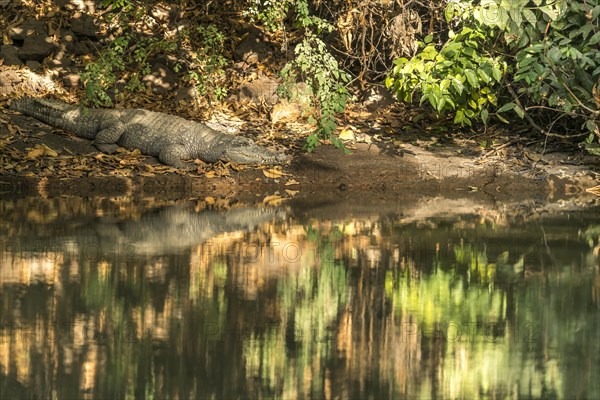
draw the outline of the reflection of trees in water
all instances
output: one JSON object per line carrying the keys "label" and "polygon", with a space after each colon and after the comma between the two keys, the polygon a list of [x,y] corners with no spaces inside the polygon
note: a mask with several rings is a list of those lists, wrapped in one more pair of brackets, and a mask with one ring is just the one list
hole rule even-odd
{"label": "reflection of trees in water", "polygon": [[[306,223],[264,224],[250,232],[228,232],[175,255],[140,255],[133,259],[83,259],[59,252],[14,254],[3,247],[2,261],[11,260],[0,289],[2,300],[1,325],[26,328],[0,331],[0,371],[5,377],[2,395],[40,395],[54,388],[61,397],[96,396],[120,398],[130,395],[164,397],[363,397],[434,396],[454,397],[531,395],[536,396],[566,395],[567,388],[581,388],[581,398],[600,392],[591,378],[598,370],[598,343],[590,333],[600,331],[593,285],[598,259],[592,252],[597,243],[580,242],[574,226],[547,226],[542,234],[538,226],[501,227],[470,220],[399,224],[392,218],[353,219],[342,221],[313,221]],[[510,388],[505,382],[520,382]]]}

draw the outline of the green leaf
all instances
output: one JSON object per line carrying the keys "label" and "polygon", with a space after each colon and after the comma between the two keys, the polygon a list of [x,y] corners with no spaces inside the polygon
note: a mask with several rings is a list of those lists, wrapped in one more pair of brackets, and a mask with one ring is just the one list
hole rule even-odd
{"label": "green leaf", "polygon": [[464,119],[464,112],[461,110],[457,110],[453,123],[456,124],[462,124],[462,123]]}
{"label": "green leaf", "polygon": [[539,9],[547,15],[550,20],[556,20],[558,16],[558,12],[554,9],[548,6],[540,6]]}
{"label": "green leaf", "polygon": [[522,14],[524,19],[530,24],[534,26],[536,25],[537,19],[534,13],[529,9],[523,9]]}
{"label": "green leaf", "polygon": [[462,84],[461,80],[456,77],[453,77],[451,78],[452,86],[456,91],[459,94],[457,95],[461,95],[463,93],[464,87],[463,82]]}
{"label": "green leaf", "polygon": [[469,69],[465,69],[464,73],[469,83],[472,87],[477,88],[479,87],[479,82],[477,76],[477,75],[473,70]]}
{"label": "green leaf", "polygon": [[600,156],[600,144],[596,143],[581,143],[582,147],[584,147],[587,152],[593,155]]}
{"label": "green leaf", "polygon": [[598,31],[589,39],[588,44],[590,45],[594,45],[600,42],[600,31]]}
{"label": "green leaf", "polygon": [[483,109],[482,111],[481,109],[481,118],[484,123],[488,123],[487,122],[489,116],[489,113],[487,109]]}
{"label": "green leaf", "polygon": [[593,120],[591,119],[586,121],[585,126],[590,132],[594,132],[597,128],[596,122]]}
{"label": "green leaf", "polygon": [[518,64],[519,66],[519,68],[523,68],[537,61],[537,57],[535,57],[535,58],[529,55],[526,55],[524,59],[520,60]]}
{"label": "green leaf", "polygon": [[496,111],[499,113],[509,111],[515,108],[516,104],[512,102],[510,102],[505,104]]}
{"label": "green leaf", "polygon": [[516,113],[521,119],[524,118],[525,112],[520,106],[516,105],[515,104],[514,110]]}
{"label": "green leaf", "polygon": [[483,68],[481,68],[477,70],[477,73],[481,79],[482,80],[486,83],[489,83],[491,79],[491,78]]}
{"label": "green leaf", "polygon": [[493,65],[491,69],[493,78],[497,81],[495,82],[500,82],[502,78],[502,71],[498,67],[497,65]]}
{"label": "green leaf", "polygon": [[424,43],[428,44],[432,42],[433,38],[433,33],[428,34],[424,39],[423,38]]}
{"label": "green leaf", "polygon": [[496,114],[496,117],[501,121],[507,124],[509,124],[509,121],[501,115],[500,114]]}

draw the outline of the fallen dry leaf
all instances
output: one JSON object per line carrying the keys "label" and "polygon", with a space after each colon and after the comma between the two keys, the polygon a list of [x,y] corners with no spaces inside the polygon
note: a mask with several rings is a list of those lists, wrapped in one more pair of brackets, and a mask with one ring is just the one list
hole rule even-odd
{"label": "fallen dry leaf", "polygon": [[285,186],[297,185],[301,183],[299,182],[292,178],[293,179],[288,180],[285,184]]}
{"label": "fallen dry leaf", "polygon": [[44,144],[37,144],[33,149],[29,149],[28,153],[26,155],[26,159],[34,159],[39,157],[43,155],[54,157],[58,156],[57,152],[46,145]]}
{"label": "fallen dry leaf", "polygon": [[268,178],[276,179],[281,177],[283,174],[283,172],[282,171],[278,169],[272,168],[273,169],[263,170],[263,174]]}
{"label": "fallen dry leaf", "polygon": [[349,128],[345,128],[340,132],[339,137],[340,139],[345,140],[354,140],[355,138],[354,132]]}
{"label": "fallen dry leaf", "polygon": [[285,192],[292,197],[299,193],[301,191],[297,190],[292,190],[286,189]]}
{"label": "fallen dry leaf", "polygon": [[263,204],[272,205],[280,205],[285,199],[280,196],[276,195],[270,195],[272,196],[268,196],[263,199]]}

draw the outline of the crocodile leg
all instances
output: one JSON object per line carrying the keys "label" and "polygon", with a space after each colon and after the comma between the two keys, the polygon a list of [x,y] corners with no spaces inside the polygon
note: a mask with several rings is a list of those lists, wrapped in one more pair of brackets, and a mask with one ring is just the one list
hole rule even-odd
{"label": "crocodile leg", "polygon": [[101,129],[94,140],[93,145],[99,150],[105,153],[110,154],[115,153],[118,147],[117,142],[121,137],[124,132],[125,128],[124,124],[119,121],[117,123],[113,122],[106,126]]}
{"label": "crocodile leg", "polygon": [[184,169],[191,170],[197,168],[189,164],[184,163],[181,158],[186,158],[188,153],[186,147],[180,144],[174,144],[167,147],[159,153],[158,157],[161,162],[179,169]]}

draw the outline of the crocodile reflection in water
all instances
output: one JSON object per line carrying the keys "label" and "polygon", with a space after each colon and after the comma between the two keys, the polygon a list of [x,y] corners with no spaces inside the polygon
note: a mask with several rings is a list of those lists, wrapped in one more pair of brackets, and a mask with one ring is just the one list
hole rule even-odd
{"label": "crocodile reflection in water", "polygon": [[50,233],[47,229],[33,237],[30,231],[27,240],[19,239],[21,250],[46,251],[67,251],[73,255],[78,254],[89,258],[95,255],[108,255],[117,252],[132,256],[146,256],[176,254],[206,242],[224,233],[249,231],[267,223],[283,220],[287,214],[283,209],[262,207],[239,207],[223,211],[207,210],[197,212],[184,206],[170,206],[144,213],[139,219],[113,222],[107,217],[71,229],[58,225],[50,228],[58,234]]}
{"label": "crocodile reflection in water", "polygon": [[207,241],[219,235],[227,232],[248,231],[266,223],[283,219],[286,213],[282,210],[270,208],[237,208],[221,212],[210,210],[198,212],[181,207],[169,207],[142,216],[139,220],[132,220],[110,225],[104,224],[98,227],[98,234],[105,237],[107,233],[111,239],[134,247],[135,254],[150,255],[176,253]]}

